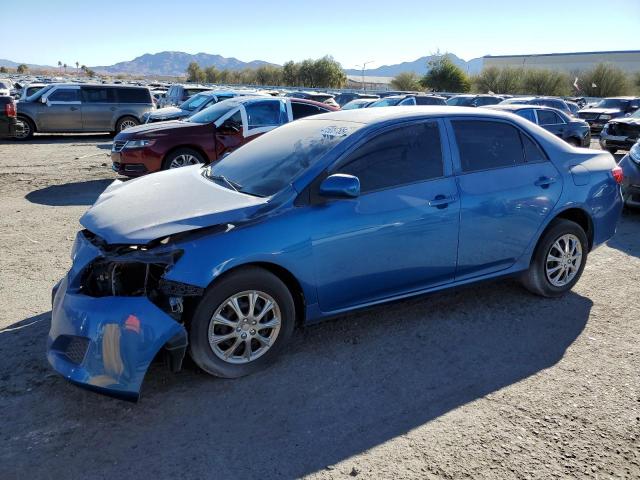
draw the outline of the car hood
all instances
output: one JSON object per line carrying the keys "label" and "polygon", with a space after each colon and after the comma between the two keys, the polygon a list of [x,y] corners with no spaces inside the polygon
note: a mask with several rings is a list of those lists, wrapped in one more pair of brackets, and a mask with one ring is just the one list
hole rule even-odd
{"label": "car hood", "polygon": [[638,117],[621,117],[610,122],[612,123],[616,123],[632,125],[640,127],[640,118]]}
{"label": "car hood", "polygon": [[191,112],[182,109],[174,106],[166,107],[152,111],[148,115],[148,117],[157,120],[164,119],[168,120],[187,116],[191,114]]}
{"label": "car hood", "polygon": [[191,123],[177,120],[170,121],[144,124],[129,128],[119,133],[116,137],[117,140],[129,140],[133,138],[140,138],[145,136],[154,137],[160,136],[184,129],[201,127],[202,124]]}
{"label": "car hood", "polygon": [[268,199],[240,193],[224,187],[202,176],[201,167],[196,165],[152,174],[137,179],[124,182],[116,180],[103,192],[92,207],[81,217],[80,222],[85,228],[104,239],[108,244],[125,244],[142,245],[165,236],[220,224],[235,223],[246,220],[267,204]]}
{"label": "car hood", "polygon": [[614,108],[586,108],[579,111],[578,114],[583,113],[605,114],[617,114],[621,113],[621,110]]}

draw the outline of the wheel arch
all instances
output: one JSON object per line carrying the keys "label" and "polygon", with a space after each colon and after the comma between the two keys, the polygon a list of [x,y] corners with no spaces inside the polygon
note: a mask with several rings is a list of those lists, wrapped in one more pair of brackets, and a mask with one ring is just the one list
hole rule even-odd
{"label": "wheel arch", "polygon": [[189,149],[193,150],[199,154],[200,154],[203,159],[205,164],[209,163],[209,158],[202,148],[196,145],[186,144],[180,144],[182,145],[175,146],[171,148],[163,155],[162,160],[162,164],[164,167],[164,163],[171,154],[180,149]]}
{"label": "wheel arch", "polygon": [[126,113],[121,113],[116,117],[112,127],[113,131],[117,131],[117,127],[120,121],[126,117],[130,117],[134,119],[139,123],[140,123],[140,119],[136,115],[129,112],[124,112]]}
{"label": "wheel arch", "polygon": [[223,272],[219,275],[212,279],[207,288],[209,288],[221,279],[239,270],[249,267],[257,267],[266,270],[274,275],[283,282],[293,297],[295,308],[296,322],[296,326],[302,325],[305,319],[306,303],[304,291],[300,282],[292,272],[282,266],[275,263],[263,261],[253,261],[251,262],[236,265]]}
{"label": "wheel arch", "polygon": [[[555,219],[563,219],[571,221],[579,225],[584,231],[587,237],[588,243],[588,248],[589,252],[593,248],[594,232],[593,220],[587,210],[579,206],[570,206],[558,212],[549,220],[549,221],[545,227],[540,233],[536,241],[534,252],[540,241],[551,227]],[[532,253],[530,261],[532,261],[534,255]]]}
{"label": "wheel arch", "polygon": [[34,118],[27,114],[26,113],[18,112],[17,115],[17,119],[21,119],[19,118],[22,117],[30,121],[34,128],[34,132],[37,132],[39,129],[37,124]]}

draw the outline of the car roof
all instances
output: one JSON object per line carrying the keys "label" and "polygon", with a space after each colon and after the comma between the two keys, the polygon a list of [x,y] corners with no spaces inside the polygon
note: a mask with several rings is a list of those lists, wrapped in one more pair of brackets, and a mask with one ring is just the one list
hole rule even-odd
{"label": "car roof", "polygon": [[528,104],[498,104],[494,105],[490,105],[483,107],[495,110],[514,111],[535,109],[544,110],[548,110],[556,112],[562,111],[556,108],[551,107],[542,105]]}
{"label": "car roof", "polygon": [[249,95],[245,96],[237,96],[223,101],[226,102],[235,103],[236,105],[252,103],[256,101],[272,100],[277,101],[284,101],[288,100],[295,103],[303,103],[322,107],[328,110],[335,110],[336,108],[324,103],[308,99],[296,98],[275,97],[267,95],[260,96],[256,95]]}
{"label": "car roof", "polygon": [[478,117],[502,119],[514,119],[508,112],[504,112],[482,108],[449,106],[401,106],[396,107],[344,110],[323,114],[316,115],[306,118],[312,120],[331,120],[344,121],[371,125],[396,120],[408,120],[429,117],[444,117],[459,116]]}

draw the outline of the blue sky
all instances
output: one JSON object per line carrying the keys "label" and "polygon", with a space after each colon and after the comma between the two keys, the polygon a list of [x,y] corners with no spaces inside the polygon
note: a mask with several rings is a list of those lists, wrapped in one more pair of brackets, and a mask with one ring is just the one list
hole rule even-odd
{"label": "blue sky", "polygon": [[374,60],[367,68],[413,60],[437,51],[454,53],[467,60],[487,54],[507,54],[640,49],[640,0],[571,0],[489,1],[449,0],[436,2],[409,0],[398,2],[371,0],[364,2],[337,0],[311,1],[252,0],[229,2],[197,0],[182,1],[110,0],[32,0],[3,10],[0,37],[0,58],[29,63],[54,65],[60,60],[69,64],[106,65],[165,50],[216,53],[246,61],[258,59],[279,63],[331,54],[348,69],[364,61]]}

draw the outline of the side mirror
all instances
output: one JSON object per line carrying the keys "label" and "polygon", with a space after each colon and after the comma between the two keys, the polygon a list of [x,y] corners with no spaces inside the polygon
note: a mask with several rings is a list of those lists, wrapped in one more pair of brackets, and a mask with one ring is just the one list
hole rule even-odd
{"label": "side mirror", "polygon": [[360,182],[358,178],[354,176],[345,174],[333,174],[326,178],[321,184],[319,190],[319,195],[328,198],[357,198],[360,194]]}
{"label": "side mirror", "polygon": [[43,97],[40,97],[40,103],[45,104],[47,104],[47,97],[46,99],[43,95]]}

